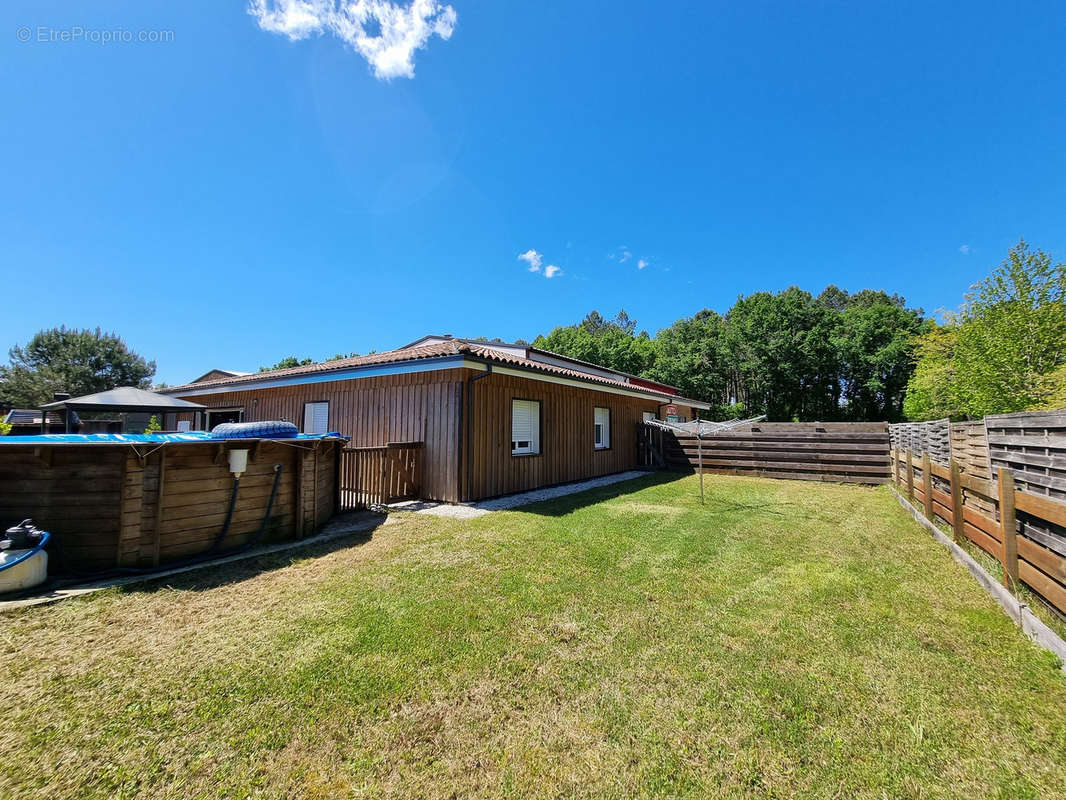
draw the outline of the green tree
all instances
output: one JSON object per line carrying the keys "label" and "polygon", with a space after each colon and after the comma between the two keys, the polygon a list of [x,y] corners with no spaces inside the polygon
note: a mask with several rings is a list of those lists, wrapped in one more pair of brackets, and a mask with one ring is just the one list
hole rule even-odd
{"label": "green tree", "polygon": [[911,420],[927,420],[949,418],[958,419],[964,417],[955,379],[954,353],[956,345],[956,330],[950,326],[938,326],[934,324],[929,331],[915,339],[916,368],[909,380],[903,404],[904,417]]}
{"label": "green tree", "polygon": [[920,310],[906,309],[902,298],[879,291],[865,290],[848,297],[833,339],[832,345],[840,361],[840,372],[847,417],[858,420],[874,420],[899,421],[903,416],[903,405],[907,385],[915,366],[915,337],[927,329]]}
{"label": "green tree", "polygon": [[534,347],[632,374],[642,374],[653,365],[655,357],[655,349],[653,341],[646,331],[636,332],[636,324],[623,310],[612,320],[607,320],[596,311],[591,312],[577,325],[556,327],[546,336],[538,336],[533,343]]}
{"label": "green tree", "polygon": [[714,404],[713,416],[729,416],[727,407],[730,399],[727,395],[728,359],[724,338],[724,325],[722,317],[712,310],[704,309],[692,317],[679,320],[669,327],[659,331],[654,340],[656,354],[653,366],[642,375],[653,380],[677,387],[682,395]]}
{"label": "green tree", "polygon": [[305,358],[301,359],[294,356],[290,356],[282,359],[272,366],[260,366],[258,372],[264,372],[310,365],[314,363],[313,359],[309,358]]}
{"label": "green tree", "polygon": [[969,292],[957,320],[955,363],[964,410],[973,417],[1026,410],[1044,405],[1053,389],[1048,377],[1066,361],[1066,265],[1052,263],[1051,256],[1039,250],[1031,251],[1027,243],[1021,239],[997,269]]}
{"label": "green tree", "polygon": [[0,405],[12,407],[36,407],[51,401],[55,392],[67,392],[74,396],[90,394],[122,386],[149,387],[156,368],[155,361],[148,361],[133,351],[114,333],[104,333],[98,328],[94,331],[62,327],[39,331],[25,346],[15,345],[9,352],[10,363],[0,368]]}
{"label": "green tree", "polygon": [[724,317],[707,309],[659,331],[654,339],[636,331],[636,323],[623,311],[612,321],[593,311],[579,324],[557,328],[534,342],[538,347],[642,376],[678,387],[683,395],[711,403],[718,418],[765,413],[772,420],[893,420],[901,418],[905,388],[914,366],[914,338],[925,326],[921,310],[908,309],[902,297],[868,289],[852,294],[835,286],[828,286],[816,297],[798,287],[740,297]]}
{"label": "green tree", "polygon": [[738,299],[725,317],[725,340],[732,373],[730,380],[730,398],[742,404],[753,414],[765,413],[772,420],[833,419],[839,414],[834,400],[839,394],[836,360],[830,345],[835,323],[835,312],[816,303],[810,294],[795,286],[778,293],[761,292]]}
{"label": "green tree", "polygon": [[1066,408],[1066,363],[1055,370],[1047,376],[1045,382],[1047,394],[1044,400],[1035,406],[1032,410],[1046,410]]}
{"label": "green tree", "polygon": [[1066,393],[1066,267],[1022,240],[1008,252],[1006,259],[988,277],[971,288],[959,313],[948,316],[946,329],[929,332],[916,342],[920,361],[908,387],[907,416],[913,419],[932,419],[947,413],[954,418],[1060,407]]}

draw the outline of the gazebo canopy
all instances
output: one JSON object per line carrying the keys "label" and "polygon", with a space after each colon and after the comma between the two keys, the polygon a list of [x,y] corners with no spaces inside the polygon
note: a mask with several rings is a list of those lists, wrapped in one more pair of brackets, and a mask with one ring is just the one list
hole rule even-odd
{"label": "gazebo canopy", "polygon": [[64,409],[83,411],[154,412],[187,412],[204,410],[206,406],[133,387],[119,387],[114,389],[89,395],[52,402],[41,407],[44,411]]}

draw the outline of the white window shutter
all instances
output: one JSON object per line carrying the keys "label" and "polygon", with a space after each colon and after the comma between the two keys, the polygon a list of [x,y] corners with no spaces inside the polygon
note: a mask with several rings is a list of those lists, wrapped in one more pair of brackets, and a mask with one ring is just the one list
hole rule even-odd
{"label": "white window shutter", "polygon": [[594,432],[597,428],[599,432],[599,441],[594,440],[595,447],[602,449],[606,449],[610,447],[610,411],[606,408],[596,407],[594,410]]}
{"label": "white window shutter", "polygon": [[540,401],[521,400],[515,399],[512,403],[512,454],[534,454],[539,453],[540,423]]}
{"label": "white window shutter", "polygon": [[314,434],[323,434],[328,432],[328,414],[329,402],[313,402],[311,403],[305,403],[304,418],[304,424],[303,429],[305,433]]}
{"label": "white window shutter", "polygon": [[531,415],[528,401],[514,400],[512,407],[512,441],[517,442],[531,440],[532,438]]}

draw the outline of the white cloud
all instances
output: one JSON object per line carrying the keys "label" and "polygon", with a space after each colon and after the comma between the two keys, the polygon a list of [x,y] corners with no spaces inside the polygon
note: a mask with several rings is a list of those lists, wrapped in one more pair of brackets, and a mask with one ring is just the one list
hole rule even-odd
{"label": "white cloud", "polygon": [[414,78],[414,52],[425,47],[432,36],[436,35],[445,40],[451,38],[458,17],[452,7],[434,0],[411,0],[406,4],[380,0],[250,0],[248,10],[262,30],[286,36],[291,40],[299,40],[329,32],[345,42],[369,62],[377,78],[386,80],[397,77]]}
{"label": "white cloud", "polygon": [[619,262],[624,263],[632,257],[632,253],[628,250],[623,250],[619,256]]}
{"label": "white cloud", "polygon": [[961,254],[965,255],[969,255],[971,251],[971,246],[967,244],[962,244],[958,249]]}
{"label": "white cloud", "polygon": [[530,272],[539,272],[542,264],[543,254],[539,253],[535,249],[531,249],[523,253],[519,254],[517,258],[528,263]]}
{"label": "white cloud", "polygon": [[648,265],[648,261],[642,258],[637,261],[637,269],[641,270],[645,269]]}
{"label": "white cloud", "polygon": [[518,255],[518,260],[525,261],[528,265],[528,272],[541,274],[546,278],[550,279],[558,275],[563,274],[561,268],[555,265],[550,264],[543,267],[543,273],[541,269],[543,262],[544,255],[534,249],[531,249]]}

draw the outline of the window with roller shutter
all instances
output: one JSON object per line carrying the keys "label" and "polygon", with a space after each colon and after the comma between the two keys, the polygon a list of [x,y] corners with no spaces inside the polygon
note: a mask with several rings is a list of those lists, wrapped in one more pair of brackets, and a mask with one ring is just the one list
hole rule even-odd
{"label": "window with roller shutter", "polygon": [[594,408],[594,445],[595,449],[610,449],[610,408],[600,407]]}
{"label": "window with roller shutter", "polygon": [[515,399],[512,402],[512,455],[521,455],[538,454],[540,450],[540,401]]}
{"label": "window with roller shutter", "polygon": [[329,414],[329,405],[328,401],[305,403],[304,410],[304,421],[303,432],[311,434],[324,434],[328,432]]}

